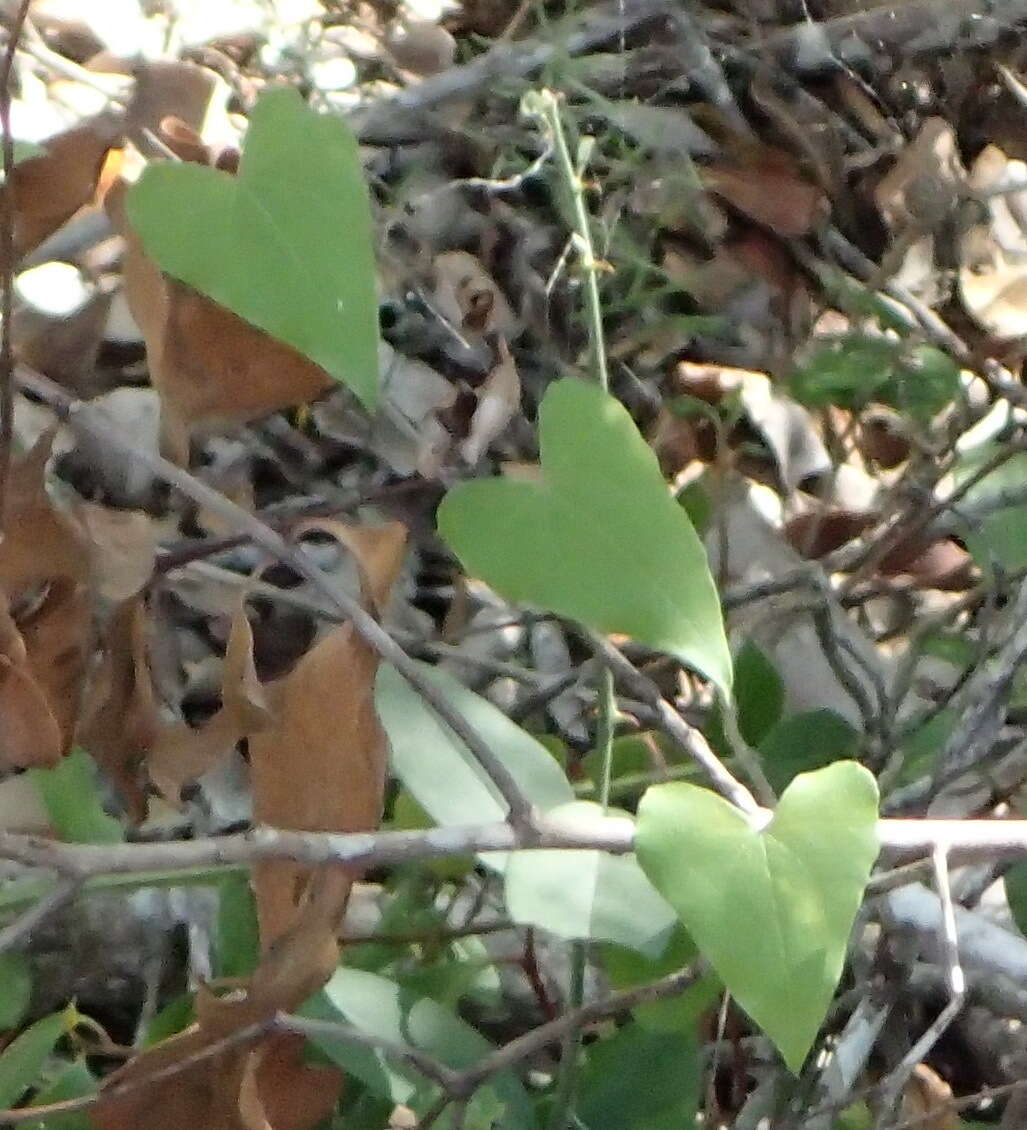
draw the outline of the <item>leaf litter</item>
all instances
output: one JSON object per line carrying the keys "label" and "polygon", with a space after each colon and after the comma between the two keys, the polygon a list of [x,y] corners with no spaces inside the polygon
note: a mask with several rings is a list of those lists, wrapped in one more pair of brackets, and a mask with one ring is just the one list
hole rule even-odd
{"label": "leaf litter", "polygon": [[[9,187],[18,271],[67,262],[104,300],[75,323],[70,354],[21,337],[18,361],[67,386],[148,452],[160,448],[205,481],[224,483],[221,443],[232,445],[233,495],[320,563],[351,552],[361,563],[352,592],[418,656],[435,661],[552,744],[575,779],[596,729],[577,635],[467,578],[433,532],[442,490],[498,471],[539,486],[538,412],[547,388],[583,368],[589,341],[564,193],[539,134],[515,112],[530,78],[507,60],[554,35],[568,46],[529,81],[559,86],[593,224],[614,393],[657,452],[661,472],[697,521],[729,607],[730,642],[758,641],[782,679],[787,712],[834,710],[881,764],[966,674],[911,651],[918,624],[933,616],[986,647],[993,552],[977,536],[997,514],[1011,538],[1023,537],[1023,498],[943,513],[943,472],[960,473],[960,445],[980,425],[988,442],[1019,435],[1024,298],[1023,142],[1015,36],[842,14],[839,4],[812,5],[817,45],[764,4],[744,13],[712,5],[599,34],[608,6],[588,3],[544,27],[537,12],[466,1],[436,20],[374,3],[286,14],[206,17],[182,0],[155,11],[123,4],[147,61],[126,67],[116,29],[88,5],[36,5],[34,33],[16,59],[15,130],[42,149],[16,164]],[[393,821],[384,736],[372,696],[378,661],[350,627],[321,617],[313,588],[134,467],[60,429],[51,445],[19,427],[0,562],[0,756],[8,770],[51,765],[81,745],[99,766],[107,807],[139,835],[221,832],[218,813],[243,809],[256,821],[303,830],[365,830]],[[380,379],[382,410],[372,416],[334,373],[154,264],[125,215],[124,192],[145,159],[177,178],[170,159],[228,178],[262,88],[306,83],[312,105],[351,117],[370,190],[379,278],[364,312],[378,310],[382,338],[359,361]],[[335,968],[337,932],[355,876],[274,863],[254,875],[264,957],[238,998],[216,986],[199,992],[196,1023],[108,1078],[138,1078],[304,1001]],[[97,1125],[313,1126],[332,1109],[340,1083],[334,1070],[301,1062],[296,1041],[275,1035],[99,1109]],[[808,560],[822,561],[845,598],[827,610],[835,651],[824,657],[824,623],[795,592],[762,597]],[[643,651],[637,657],[685,709],[707,711],[709,686]],[[644,773],[654,780],[673,772],[642,704],[622,700],[621,734],[650,740]],[[487,48],[476,36],[498,39],[500,81],[483,82],[472,58]],[[958,1074],[940,1049],[931,1065],[964,1094],[983,1080]],[[878,702],[908,679],[893,719]],[[939,1113],[909,1089],[907,1107]],[[1008,1076],[995,1055],[988,1079]]]}

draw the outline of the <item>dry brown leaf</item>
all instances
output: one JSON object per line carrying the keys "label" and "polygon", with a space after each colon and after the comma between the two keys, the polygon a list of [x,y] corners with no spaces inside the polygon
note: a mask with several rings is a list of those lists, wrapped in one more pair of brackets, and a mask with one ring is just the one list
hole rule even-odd
{"label": "dry brown leaf", "polygon": [[69,753],[74,740],[82,703],[82,697],[93,640],[92,617],[88,587],[70,577],[61,577],[50,582],[42,601],[16,618],[27,655],[27,668],[49,707],[60,733],[60,756]]}
{"label": "dry brown leaf", "polygon": [[115,129],[104,120],[70,129],[42,143],[45,153],[20,163],[12,171],[11,180],[14,208],[14,246],[16,260],[40,243],[82,207],[94,199],[105,158],[116,141]]}
{"label": "dry brown leaf", "polygon": [[91,563],[96,591],[102,598],[119,604],[137,594],[149,580],[153,571],[158,543],[153,521],[148,514],[140,510],[121,510],[89,502],[81,502],[75,511],[91,544]]}
{"label": "dry brown leaf", "polygon": [[828,212],[828,204],[822,189],[803,178],[791,156],[769,147],[759,146],[739,154],[742,160],[731,164],[713,164],[703,170],[702,177],[705,187],[748,218],[784,237],[800,237],[808,234],[822,223]]}
{"label": "dry brown leaf", "polygon": [[226,82],[214,71],[187,61],[157,60],[142,62],[133,67],[135,82],[126,115],[126,131],[140,150],[148,156],[158,155],[157,148],[146,134],[163,133],[162,124],[167,118],[175,118],[205,140],[220,144],[228,139],[228,128],[225,108],[230,92]]}
{"label": "dry brown leaf", "polygon": [[[168,1077],[109,1100],[101,1102],[91,1115],[97,1130],[180,1130],[185,1126],[213,1130],[305,1130],[320,1123],[335,1105],[341,1085],[341,1073],[329,1067],[309,1067],[300,1062],[297,1041],[287,1036],[254,1037]],[[268,1021],[279,1011],[292,1011],[323,984],[335,969],[338,956],[333,919],[334,898],[329,897],[330,883],[314,880],[308,900],[299,911],[292,929],[267,953],[243,990],[221,999],[202,989],[196,997],[197,1023],[184,1032],[149,1049],[103,1080],[104,1089],[131,1080],[142,1080],[184,1061],[247,1027]]]}
{"label": "dry brown leaf", "polygon": [[386,39],[387,48],[397,66],[414,77],[424,77],[439,73],[453,64],[456,53],[456,41],[447,29],[432,21],[413,19],[407,19],[391,29]]}
{"label": "dry brown leaf", "polygon": [[[330,631],[275,688],[276,723],[249,739],[255,820],[268,825],[299,830],[347,832],[373,830],[380,820],[387,766],[387,740],[374,707],[374,683],[378,665],[378,655],[345,623]],[[361,573],[365,603],[377,613],[382,609],[399,571],[405,547],[405,528],[396,523],[376,528],[351,528],[337,522],[308,523],[303,528],[327,530],[353,553]],[[292,926],[310,868],[287,862],[268,862],[254,869],[262,945],[268,947]],[[341,868],[330,873],[337,913],[341,916],[354,875]]]}
{"label": "dry brown leaf", "polygon": [[931,1068],[922,1063],[917,1065],[904,1090],[901,1103],[901,1120],[910,1122],[921,1130],[957,1130],[962,1123],[956,1111],[951,1087]]}
{"label": "dry brown leaf", "polygon": [[502,433],[521,408],[521,383],[516,364],[504,339],[500,338],[499,343],[500,359],[476,393],[478,402],[471,420],[469,436],[460,445],[461,454],[466,463],[473,466],[483,457],[492,441]]}
{"label": "dry brown leaf", "polygon": [[438,254],[433,261],[434,281],[433,299],[437,309],[454,326],[463,332],[475,334],[497,333],[508,339],[515,337],[519,329],[518,321],[501,289],[475,256],[463,251],[451,251]]}
{"label": "dry brown leaf", "polygon": [[145,816],[146,806],[140,771],[144,755],[151,747],[160,727],[159,718],[148,663],[145,606],[140,596],[128,600],[117,609],[108,627],[101,665],[91,691],[92,707],[83,719],[80,735],[80,742],[116,784],[133,819],[140,820]]}
{"label": "dry brown leaf", "polygon": [[972,225],[962,234],[960,245],[959,293],[964,308],[988,333],[1000,338],[1020,337],[1027,332],[1027,233],[1023,219],[1027,212],[1027,191],[1000,193],[1004,183],[1024,183],[1027,166],[1023,161],[1011,160],[994,144],[982,150],[973,163],[968,183],[970,190],[988,198],[988,214],[985,222]]}
{"label": "dry brown leaf", "polygon": [[932,117],[925,120],[916,137],[898,156],[893,167],[877,186],[873,196],[882,216],[891,227],[897,229],[912,225],[921,230],[933,230],[955,206],[965,175],[959,155],[957,139],[952,126],[941,117]]}
{"label": "dry brown leaf", "polygon": [[161,727],[147,754],[147,764],[150,780],[172,804],[178,801],[183,785],[204,775],[235,747],[239,741],[270,725],[272,716],[264,691],[257,677],[253,660],[253,636],[244,608],[240,607],[234,616],[222,673],[222,707],[202,726],[194,728],[183,722]]}
{"label": "dry brown leaf", "polygon": [[107,193],[106,204],[113,226],[126,240],[124,279],[128,304],[145,340],[151,378],[160,395],[162,407],[162,444],[169,455],[181,463],[187,461],[189,435],[194,428],[245,422],[318,397],[335,385],[326,372],[308,359],[182,283],[164,276],[144,253],[141,243],[127,223],[124,212],[125,182],[119,182]]}
{"label": "dry brown leaf", "polygon": [[53,506],[45,487],[45,468],[53,436],[44,435],[28,455],[11,466],[8,487],[6,533],[0,545],[0,600],[2,607],[0,634],[3,668],[0,692],[3,702],[0,729],[0,765],[52,765],[72,748],[92,638],[86,545],[79,526]]}
{"label": "dry brown leaf", "polygon": [[0,546],[0,586],[14,604],[29,586],[57,577],[68,577],[85,582],[88,578],[88,554],[82,532],[74,521],[53,505],[45,486],[45,468],[51,452],[53,433],[43,435],[26,456],[11,465],[7,490],[7,517],[4,536]]}

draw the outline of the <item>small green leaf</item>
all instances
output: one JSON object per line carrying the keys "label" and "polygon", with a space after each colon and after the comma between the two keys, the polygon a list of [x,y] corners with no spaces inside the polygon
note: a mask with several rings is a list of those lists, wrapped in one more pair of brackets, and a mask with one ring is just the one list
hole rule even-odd
{"label": "small green leaf", "polygon": [[98,792],[95,762],[83,749],[76,749],[51,769],[29,769],[29,775],[39,792],[51,823],[61,839],[67,842],[103,844],[118,843],[125,838],[120,823],[104,811]]}
{"label": "small green leaf", "polygon": [[0,1110],[14,1106],[31,1086],[39,1082],[44,1066],[59,1041],[73,1026],[78,1016],[74,1009],[66,1009],[37,1021],[12,1041],[0,1055]]}
{"label": "small green leaf", "polygon": [[153,1016],[147,1025],[140,1045],[144,1047],[151,1047],[182,1031],[195,1021],[195,993],[188,991],[176,995]]}
{"label": "small green leaf", "polygon": [[853,756],[859,743],[859,735],[843,717],[828,709],[821,709],[791,716],[773,728],[759,745],[759,752],[767,777],[775,791],[781,793],[798,773],[813,771]]}
{"label": "small green leaf", "polygon": [[[982,568],[989,569],[996,563],[1012,573],[1027,567],[1027,505],[1001,507],[985,515],[973,531],[967,534],[967,546]],[[1014,454],[970,487],[960,504],[970,509],[985,503],[1006,491],[1018,489],[1027,479],[1027,453]],[[964,454],[954,468],[953,476],[958,486],[979,473],[1000,451],[999,443],[985,443]]]}
{"label": "small green leaf", "polygon": [[539,410],[539,430],[544,483],[492,479],[465,482],[451,489],[438,510],[438,531],[471,574],[480,577],[510,600],[545,607],[605,633],[624,633],[653,648],[670,653],[709,677],[727,696],[731,689],[731,664],[718,599],[702,545],[684,511],[667,490],[655,457],[622,404],[597,387],[569,377],[549,386]]}
{"label": "small green leaf", "polygon": [[[540,851],[515,853],[508,862],[505,875],[505,900],[512,919],[520,924],[540,926],[564,938],[599,940],[625,945],[653,957],[662,953],[678,921],[671,906],[656,892],[632,855],[613,856],[597,851]],[[551,820],[584,826],[603,819],[601,806],[578,800],[547,813]]]}
{"label": "small green leaf", "polygon": [[32,988],[32,978],[30,962],[24,953],[8,950],[0,954],[0,1030],[10,1030],[16,1028],[24,1016],[29,1004]]}
{"label": "small green leaf", "polygon": [[193,163],[151,163],[127,196],[127,215],[148,253],[161,268],[271,335],[298,350],[356,393],[367,408],[374,408],[378,398],[378,321],[374,258],[369,203],[356,140],[340,116],[319,114],[305,105],[295,88],[280,88],[265,93],[253,108],[238,176]]}
{"label": "small green leaf", "polygon": [[[31,1106],[41,1106],[92,1095],[97,1091],[97,1082],[83,1059],[76,1059],[63,1067],[52,1081],[43,1087],[35,1094]],[[44,1119],[22,1123],[23,1130],[93,1130],[93,1124],[86,1110],[50,1116]]]}
{"label": "small green leaf", "polygon": [[639,861],[657,889],[667,898],[732,995],[776,1044],[790,1070],[798,1071],[815,1038],[841,974],[849,933],[877,853],[877,787],[871,773],[853,762],[843,762],[795,778],[780,800],[771,822],[760,832],[741,812],[710,791],[679,782],[649,788],[639,807],[636,842]]}
{"label": "small green leaf", "polygon": [[616,1031],[614,1035],[591,1046],[587,1064],[581,1075],[577,1113],[589,1130],[657,1130],[688,1127],[693,1124],[698,1104],[700,1081],[698,1050],[695,1037],[685,1033],[653,1032],[634,1022]]}
{"label": "small green leaf", "polygon": [[[376,682],[376,707],[390,741],[392,770],[428,815],[441,826],[505,820],[507,807],[475,759],[425,704],[423,700],[390,665],[382,664]],[[550,752],[496,708],[443,671],[422,664],[423,674],[438,688],[504,762],[527,799],[541,812],[574,800],[572,788]],[[485,861],[494,869],[503,869],[506,853],[488,853]]]}
{"label": "small green leaf", "polygon": [[[363,1032],[426,1052],[454,1069],[468,1069],[494,1050],[492,1045],[472,1027],[434,1000],[412,994],[393,981],[372,973],[340,967],[321,991],[303,1006],[302,1015],[317,1019],[348,1023]],[[361,1080],[370,1090],[397,1103],[410,1104],[421,1111],[431,1102],[432,1089],[416,1070],[377,1050],[317,1035],[310,1041],[335,1063]],[[505,1116],[501,1124],[512,1129],[532,1126],[530,1101],[520,1081],[510,1072],[502,1072],[493,1078],[483,1090],[499,1103]]]}
{"label": "small green leaf", "polygon": [[959,369],[945,353],[931,346],[915,345],[885,337],[848,334],[823,345],[791,374],[790,383],[795,398],[812,408],[831,404],[856,410],[871,401],[889,405],[925,423],[954,398],[959,388]]}
{"label": "small green leaf", "polygon": [[236,978],[248,976],[256,967],[260,955],[259,934],[255,899],[247,874],[235,874],[219,885],[218,925],[216,943],[216,975],[223,978]]}
{"label": "small green leaf", "polygon": [[[734,660],[734,690],[739,732],[748,745],[756,747],[781,718],[785,695],[783,682],[766,655],[752,641],[747,641],[739,651]],[[718,701],[713,710],[709,726],[708,739],[715,750],[726,756],[732,752],[732,748],[723,731],[722,703]]]}

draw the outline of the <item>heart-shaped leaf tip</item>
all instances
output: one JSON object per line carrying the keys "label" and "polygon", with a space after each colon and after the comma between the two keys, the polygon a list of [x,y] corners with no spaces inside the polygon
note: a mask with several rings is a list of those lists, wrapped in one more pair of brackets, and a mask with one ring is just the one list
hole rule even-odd
{"label": "heart-shaped leaf tip", "polygon": [[438,509],[439,532],[470,573],[483,579],[509,600],[542,606],[605,633],[620,633],[676,656],[711,679],[726,694],[731,693],[731,663],[718,598],[702,545],[684,511],[667,490],[655,456],[622,404],[596,386],[568,377],[549,386],[539,410],[539,429],[543,482],[536,483],[498,479],[466,482],[451,489]]}
{"label": "heart-shaped leaf tip", "polygon": [[814,1041],[841,976],[850,931],[879,848],[876,833],[878,794],[875,778],[858,763],[846,761],[795,778],[781,798],[769,825],[758,831],[743,813],[711,791],[680,782],[649,788],[638,809],[636,848],[638,860],[658,891],[668,900],[731,994],[777,1046],[790,1070],[798,1071]]}
{"label": "heart-shaped leaf tip", "polygon": [[237,177],[194,163],[152,163],[127,195],[127,214],[148,255],[165,271],[311,359],[335,379],[351,388],[367,408],[375,408],[378,396],[378,313],[369,200],[355,138],[339,117],[319,114],[305,105],[296,90],[286,87],[265,93],[254,106]]}

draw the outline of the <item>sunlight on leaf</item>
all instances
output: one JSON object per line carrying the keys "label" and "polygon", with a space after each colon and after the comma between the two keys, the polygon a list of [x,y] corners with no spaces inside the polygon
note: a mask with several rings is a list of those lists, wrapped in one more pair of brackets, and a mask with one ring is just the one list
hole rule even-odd
{"label": "sunlight on leaf", "polygon": [[713,792],[680,782],[649,788],[638,809],[637,842],[638,859],[658,890],[667,898],[730,992],[776,1044],[790,1069],[797,1072],[811,1047],[841,975],[849,933],[878,850],[876,831],[878,795],[873,775],[854,762],[842,762],[796,778],[783,795],[769,825],[761,832],[739,811]]}

